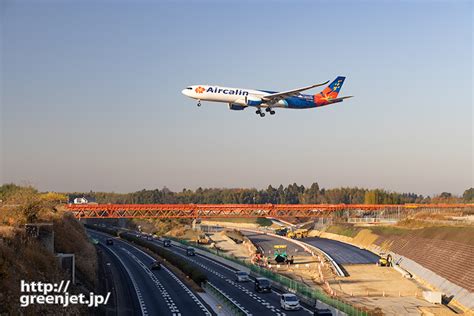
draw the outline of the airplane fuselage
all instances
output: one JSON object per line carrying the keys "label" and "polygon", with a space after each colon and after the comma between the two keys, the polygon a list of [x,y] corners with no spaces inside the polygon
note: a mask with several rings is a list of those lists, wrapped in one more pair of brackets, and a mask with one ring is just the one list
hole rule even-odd
{"label": "airplane fuselage", "polygon": [[189,97],[197,100],[206,101],[228,103],[229,105],[244,106],[282,108],[311,108],[319,106],[314,101],[313,95],[306,95],[302,94],[298,96],[289,97],[278,101],[278,102],[270,104],[266,102],[261,101],[262,97],[276,93],[273,91],[238,88],[234,88],[210,85],[193,85],[195,86],[190,86],[182,91],[183,94]]}

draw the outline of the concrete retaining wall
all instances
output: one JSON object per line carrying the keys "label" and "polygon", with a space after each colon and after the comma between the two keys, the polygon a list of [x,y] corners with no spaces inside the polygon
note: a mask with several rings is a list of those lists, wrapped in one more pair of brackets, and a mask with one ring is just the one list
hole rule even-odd
{"label": "concrete retaining wall", "polygon": [[394,264],[398,262],[400,267],[419,279],[429,284],[440,291],[448,297],[453,297],[457,302],[470,309],[474,309],[474,293],[471,292],[459,286],[440,276],[434,272],[424,267],[413,260],[399,254],[387,250],[374,244],[366,244],[362,245],[356,242],[353,238],[330,233],[318,232],[313,234],[313,235],[324,238],[332,239],[347,243],[357,247],[366,249],[376,254],[384,252],[392,255]]}
{"label": "concrete retaining wall", "polygon": [[399,262],[399,266],[408,271],[415,277],[420,279],[433,286],[449,297],[453,296],[455,300],[462,304],[464,306],[470,309],[474,310],[474,294],[459,286],[443,278],[432,271],[424,267],[412,260],[397,254],[393,253],[394,262]]}

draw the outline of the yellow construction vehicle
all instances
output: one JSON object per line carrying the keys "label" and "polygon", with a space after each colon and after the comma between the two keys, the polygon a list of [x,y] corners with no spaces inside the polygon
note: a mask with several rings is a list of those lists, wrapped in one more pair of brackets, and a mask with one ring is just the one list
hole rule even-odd
{"label": "yellow construction vehicle", "polygon": [[296,239],[300,239],[303,238],[308,237],[308,233],[309,233],[308,229],[297,229],[293,231],[288,231],[287,233],[287,237]]}
{"label": "yellow construction vehicle", "polygon": [[381,252],[380,257],[378,263],[379,266],[385,266],[389,267],[392,266],[392,256],[390,254],[386,255],[382,253]]}
{"label": "yellow construction vehicle", "polygon": [[210,242],[209,238],[204,234],[200,234],[198,238],[197,239],[197,243],[200,244],[209,244]]}

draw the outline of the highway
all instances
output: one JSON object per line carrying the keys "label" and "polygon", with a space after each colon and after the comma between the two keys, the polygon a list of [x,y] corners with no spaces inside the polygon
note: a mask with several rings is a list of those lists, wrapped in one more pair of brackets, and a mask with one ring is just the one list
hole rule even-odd
{"label": "highway", "polygon": [[110,251],[106,245],[100,243],[98,244],[99,266],[98,272],[99,280],[99,287],[101,295],[106,295],[109,291],[111,294],[111,299],[106,306],[102,306],[97,314],[100,315],[133,315],[140,314],[140,309],[138,299],[133,288],[129,286],[129,278],[126,271],[114,254]]}
{"label": "highway", "polygon": [[[172,247],[165,248],[181,256],[185,260],[204,269],[208,276],[208,281],[222,292],[235,301],[244,311],[248,315],[285,315],[289,314],[294,315],[305,315],[312,314],[305,308],[295,311],[287,312],[280,309],[280,295],[274,291],[271,293],[258,293],[254,291],[254,281],[239,283],[235,282],[235,270],[220,263],[212,260],[205,256],[198,254],[195,256],[187,256],[184,247],[178,245],[174,242]],[[160,241],[155,240],[154,243],[160,246],[163,246]]]}
{"label": "highway", "polygon": [[374,264],[378,262],[379,257],[371,252],[367,250],[363,249],[341,242],[334,240],[324,238],[312,237],[311,237],[300,240],[313,246],[322,250],[331,256],[337,263],[342,265],[349,264]]}
{"label": "highway", "polygon": [[[105,246],[116,260],[115,265],[118,264],[122,265],[128,275],[129,281],[127,283],[133,290],[138,301],[138,307],[133,314],[140,315],[170,315],[174,316],[189,315],[215,315],[207,305],[191,290],[182,283],[171,271],[164,267],[160,270],[150,270],[149,267],[154,260],[153,258],[139,249],[124,241],[114,237],[114,244]],[[104,245],[107,238],[112,238],[109,235],[90,230],[87,231],[90,235]]]}

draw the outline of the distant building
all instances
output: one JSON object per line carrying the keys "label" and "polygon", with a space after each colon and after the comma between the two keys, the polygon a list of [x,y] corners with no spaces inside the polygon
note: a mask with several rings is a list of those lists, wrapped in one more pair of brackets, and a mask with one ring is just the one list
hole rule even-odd
{"label": "distant building", "polygon": [[90,202],[84,197],[77,197],[79,198],[75,198],[73,201],[74,204],[87,204]]}
{"label": "distant building", "polygon": [[97,204],[94,198],[93,197],[79,196],[70,196],[69,203],[76,204]]}

